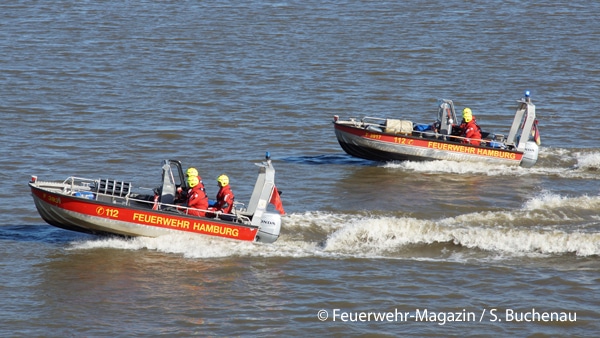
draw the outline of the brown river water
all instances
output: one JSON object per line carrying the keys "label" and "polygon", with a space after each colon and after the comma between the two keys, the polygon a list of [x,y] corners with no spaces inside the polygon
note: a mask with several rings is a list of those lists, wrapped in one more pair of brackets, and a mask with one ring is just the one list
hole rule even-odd
{"label": "brown river water", "polygon": [[[16,1],[0,5],[0,146],[2,150],[0,199],[0,335],[26,337],[115,336],[487,336],[586,337],[600,332],[600,230],[599,69],[600,3],[587,1],[530,2],[514,1],[283,1],[277,2],[109,1]],[[43,180],[62,180],[69,176],[119,178],[147,188],[158,184],[161,159],[177,159],[200,170],[210,196],[217,193],[216,176],[227,172],[238,201],[248,201],[259,161],[270,151],[286,213],[278,242],[266,245],[184,235],[129,239],[96,237],[50,227],[38,216],[27,183],[32,174]],[[453,99],[457,108],[470,107],[483,129],[507,132],[518,100],[528,89],[537,108],[542,142],[538,164],[530,169],[446,162],[371,162],[346,156],[334,137],[332,116],[381,116],[433,123],[438,98]]]}

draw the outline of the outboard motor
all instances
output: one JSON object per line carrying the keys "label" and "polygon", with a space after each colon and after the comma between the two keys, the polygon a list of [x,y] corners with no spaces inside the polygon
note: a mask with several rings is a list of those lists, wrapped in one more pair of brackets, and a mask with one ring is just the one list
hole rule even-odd
{"label": "outboard motor", "polygon": [[280,233],[281,225],[281,216],[278,214],[270,212],[265,212],[262,216],[258,233],[256,239],[257,242],[270,243],[275,242],[278,238]]}
{"label": "outboard motor", "polygon": [[534,166],[537,161],[539,153],[539,147],[535,141],[528,141],[527,143],[526,141],[524,152],[520,165],[521,166],[525,168],[530,168]]}

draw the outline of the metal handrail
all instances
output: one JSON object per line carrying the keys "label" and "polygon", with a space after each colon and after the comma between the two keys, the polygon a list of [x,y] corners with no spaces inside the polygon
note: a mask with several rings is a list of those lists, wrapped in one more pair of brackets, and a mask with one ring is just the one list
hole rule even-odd
{"label": "metal handrail", "polygon": [[[182,205],[164,203],[158,202],[159,207],[167,207],[176,209],[189,216],[189,210],[196,210],[208,213],[215,213],[218,220],[222,216],[229,216],[244,224],[252,222],[249,216],[241,214],[244,210],[245,204],[241,202],[234,202],[234,208],[232,213],[224,213],[211,210],[192,208]],[[72,195],[77,192],[84,191],[92,191],[91,185],[97,183],[98,180],[73,176],[70,176],[62,182],[63,189],[63,193]],[[115,201],[123,201],[125,205],[130,205],[130,202],[135,202],[145,204],[152,208],[155,202],[153,201],[131,197],[131,192],[124,196],[120,196],[99,192],[94,192],[94,200],[98,200],[99,196],[112,198]],[[143,190],[154,191],[150,188],[137,187],[138,190]],[[238,210],[237,206],[241,206],[242,207]]]}

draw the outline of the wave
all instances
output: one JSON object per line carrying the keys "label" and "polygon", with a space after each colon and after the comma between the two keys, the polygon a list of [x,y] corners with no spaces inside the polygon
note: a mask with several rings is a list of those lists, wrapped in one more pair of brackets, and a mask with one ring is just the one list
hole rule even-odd
{"label": "wave", "polygon": [[488,259],[492,257],[546,257],[558,255],[600,256],[600,219],[596,212],[600,207],[600,197],[583,196],[571,198],[545,192],[529,200],[519,210],[475,212],[436,220],[417,219],[412,217],[376,216],[365,214],[356,215],[315,212],[292,214],[285,217],[283,233],[279,240],[272,244],[238,242],[217,238],[178,234],[159,237],[126,239],[110,238],[77,241],[72,243],[72,249],[90,249],[102,247],[131,250],[145,249],[178,254],[191,258],[247,257],[302,257],[427,259],[432,258],[444,260],[466,259]]}
{"label": "wave", "polygon": [[600,255],[600,234],[596,233],[577,232],[569,232],[555,229],[523,228],[516,228],[508,226],[489,227],[485,226],[459,226],[457,220],[444,220],[440,222],[424,221],[408,218],[402,219],[383,218],[367,221],[360,221],[330,235],[324,250],[350,253],[357,252],[372,255],[392,256],[403,247],[410,245],[416,245],[423,246],[435,244],[445,244],[513,256],[548,254],[575,254],[579,256],[585,256]]}
{"label": "wave", "polygon": [[577,159],[577,163],[575,168],[580,170],[587,171],[597,172],[600,168],[600,152],[592,151],[594,152],[578,152],[574,154]]}

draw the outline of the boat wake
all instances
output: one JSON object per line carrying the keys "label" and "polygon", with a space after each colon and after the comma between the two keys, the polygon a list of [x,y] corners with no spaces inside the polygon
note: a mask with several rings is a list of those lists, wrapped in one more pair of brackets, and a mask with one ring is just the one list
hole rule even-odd
{"label": "boat wake", "polygon": [[557,148],[541,148],[540,153],[540,159],[536,167],[531,168],[497,165],[492,165],[484,163],[470,163],[467,165],[461,162],[449,161],[440,161],[418,162],[407,161],[399,162],[388,162],[381,165],[386,168],[397,169],[415,172],[432,173],[473,174],[483,174],[487,176],[529,176],[533,175],[544,176],[555,176],[565,178],[589,179],[596,180],[600,179],[598,172],[600,169],[600,152],[591,149],[585,150],[573,150]]}
{"label": "boat wake", "polygon": [[314,212],[288,215],[284,221],[284,230],[278,241],[272,244],[262,244],[230,241],[225,239],[183,235],[171,235],[154,238],[139,237],[132,239],[109,238],[77,241],[72,243],[71,249],[112,248],[130,250],[145,249],[168,253],[180,254],[188,258],[248,257],[308,257],[349,258],[426,259],[455,261],[499,259],[521,257],[554,257],[562,255],[574,255],[583,257],[600,256],[600,217],[596,214],[600,206],[600,196],[566,197],[549,193],[543,193],[528,201],[520,209],[508,211],[489,211],[472,213],[440,219],[430,220],[407,217],[337,214]]}

